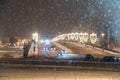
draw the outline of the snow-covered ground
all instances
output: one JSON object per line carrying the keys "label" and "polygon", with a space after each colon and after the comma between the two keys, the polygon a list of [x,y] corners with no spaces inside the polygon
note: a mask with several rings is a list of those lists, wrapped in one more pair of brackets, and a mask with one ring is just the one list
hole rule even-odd
{"label": "snow-covered ground", "polygon": [[9,47],[3,46],[5,45],[0,45],[0,58],[15,58],[22,57],[23,53],[23,49],[21,48]]}

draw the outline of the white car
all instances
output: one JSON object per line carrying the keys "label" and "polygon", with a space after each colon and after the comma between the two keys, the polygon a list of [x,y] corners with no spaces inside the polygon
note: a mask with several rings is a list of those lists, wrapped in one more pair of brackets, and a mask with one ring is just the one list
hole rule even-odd
{"label": "white car", "polygon": [[63,55],[69,53],[65,50],[62,50],[58,52],[58,55],[63,56]]}

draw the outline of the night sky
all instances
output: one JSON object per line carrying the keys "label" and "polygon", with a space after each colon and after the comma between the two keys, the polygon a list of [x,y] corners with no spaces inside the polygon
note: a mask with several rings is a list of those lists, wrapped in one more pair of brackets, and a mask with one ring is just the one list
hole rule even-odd
{"label": "night sky", "polygon": [[119,5],[120,1],[118,0],[0,0],[0,36],[17,36],[30,38],[32,33],[34,32],[38,32],[41,35],[48,35],[52,37],[53,37],[59,34],[57,33],[63,33],[72,31],[79,30],[78,28],[82,27],[86,27],[84,30],[83,28],[84,32],[87,27],[88,29],[90,24],[91,25],[95,27],[97,26],[101,27],[104,25],[114,25],[116,24],[112,22],[115,22],[116,18],[120,17],[118,14],[116,17],[117,12],[115,12],[115,10],[119,11],[120,7]]}

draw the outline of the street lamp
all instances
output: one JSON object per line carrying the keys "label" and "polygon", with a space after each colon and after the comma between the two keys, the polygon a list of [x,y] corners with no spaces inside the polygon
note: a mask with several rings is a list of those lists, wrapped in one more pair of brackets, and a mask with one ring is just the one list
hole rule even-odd
{"label": "street lamp", "polygon": [[92,44],[95,44],[97,40],[97,34],[93,33],[91,34],[90,35],[90,40]]}
{"label": "street lamp", "polygon": [[38,32],[37,34],[36,32],[32,34],[32,39],[36,42],[38,42]]}
{"label": "street lamp", "polygon": [[67,35],[65,32],[64,36],[64,40],[68,40]]}
{"label": "street lamp", "polygon": [[33,47],[33,51],[34,51],[36,55],[38,54],[37,49],[38,44],[37,46],[38,38],[38,32],[37,34],[36,32],[32,34],[33,44],[32,43]]}
{"label": "street lamp", "polygon": [[84,41],[84,33],[79,33],[79,37],[80,43],[83,43]]}
{"label": "street lamp", "polygon": [[105,34],[103,32],[101,35],[103,39],[105,35]]}
{"label": "street lamp", "polygon": [[66,40],[66,34],[62,34],[61,38],[62,36],[62,40]]}
{"label": "street lamp", "polygon": [[79,39],[79,33],[75,32],[77,33],[74,33],[74,37],[76,41],[77,40]]}
{"label": "street lamp", "polygon": [[84,42],[87,42],[89,38],[89,37],[88,33],[84,33],[84,39],[83,37]]}
{"label": "street lamp", "polygon": [[105,44],[105,40],[104,37],[105,39],[105,34],[103,33],[101,33],[101,46],[104,52]]}
{"label": "street lamp", "polygon": [[70,40],[69,33],[67,35],[67,39]]}
{"label": "street lamp", "polygon": [[73,40],[74,40],[74,33],[70,33],[70,39]]}
{"label": "street lamp", "polygon": [[55,37],[57,38],[57,42],[58,41],[60,40],[60,36]]}
{"label": "street lamp", "polygon": [[71,40],[71,34],[69,32],[67,35],[67,39],[70,40]]}

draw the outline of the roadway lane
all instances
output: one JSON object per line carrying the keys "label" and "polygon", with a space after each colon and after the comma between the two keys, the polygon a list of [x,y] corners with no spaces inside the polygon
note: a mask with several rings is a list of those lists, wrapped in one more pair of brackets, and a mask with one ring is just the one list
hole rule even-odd
{"label": "roadway lane", "polygon": [[[34,53],[32,45],[31,47],[28,54],[30,54],[28,55],[32,57],[34,54],[35,58],[36,59],[41,60],[41,58],[48,59],[50,58],[51,59],[59,60],[70,59],[68,60],[75,59],[73,60],[77,59],[81,59],[85,57],[85,56],[77,54],[70,54],[68,53],[73,53],[65,47],[63,45],[62,48],[59,48],[59,45],[62,46],[60,44],[58,45],[54,44],[51,44],[51,46],[54,45],[56,49],[57,50],[51,50],[50,46],[48,50],[44,50],[44,48],[43,50],[44,46],[38,45],[38,46],[35,51]],[[63,50],[69,51],[67,53],[62,56],[57,54],[62,50]],[[68,50],[66,50],[66,49],[67,49]],[[32,60],[33,60],[33,59],[32,58]]]}
{"label": "roadway lane", "polygon": [[110,71],[94,70],[67,70],[61,69],[63,70],[59,69],[48,69],[32,68],[0,68],[0,80],[120,80],[120,71]]}
{"label": "roadway lane", "polygon": [[[38,56],[44,56],[42,55],[49,57],[56,57],[58,52],[61,50],[59,49],[51,43],[50,45],[40,45],[39,43],[38,50]],[[50,47],[53,46],[54,46],[54,48]],[[54,49],[55,47],[55,51]]]}
{"label": "roadway lane", "polygon": [[43,50],[42,48],[38,48],[38,56],[44,56],[42,55],[50,57],[53,56],[55,56],[56,55],[58,51],[56,50],[47,49],[49,50]]}
{"label": "roadway lane", "polygon": [[[33,48],[33,46],[31,46],[31,47],[28,54],[30,56],[35,56],[33,55],[38,56],[44,56],[48,57],[55,56],[57,54],[58,50],[51,50],[51,47],[49,46],[52,46],[52,44],[48,46],[50,47],[46,47],[40,44],[37,44],[37,48],[36,48],[34,53]],[[45,48],[47,49],[44,49]]]}

